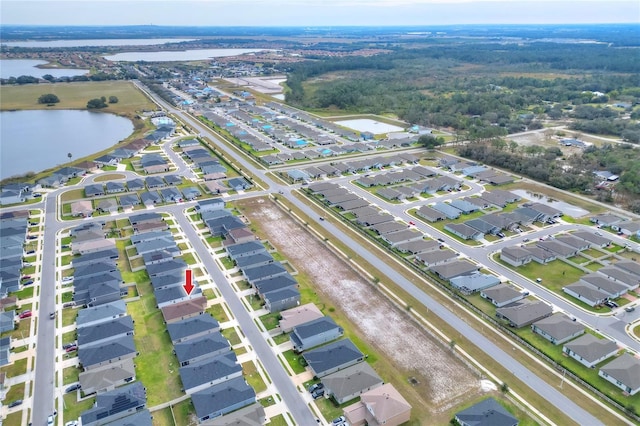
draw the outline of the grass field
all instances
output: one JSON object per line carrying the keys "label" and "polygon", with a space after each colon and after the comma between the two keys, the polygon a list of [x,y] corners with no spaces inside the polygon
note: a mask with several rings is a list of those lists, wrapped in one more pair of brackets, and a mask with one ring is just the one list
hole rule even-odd
{"label": "grass field", "polygon": [[[22,86],[0,86],[0,95],[2,101],[1,110],[52,109],[86,109],[87,100],[95,98],[114,96],[118,97],[118,103],[112,104],[101,110],[126,115],[146,109],[155,110],[156,106],[140,91],[129,81],[105,81],[103,82],[87,82],[21,85]],[[49,107],[43,104],[38,104],[37,100],[43,94],[56,94],[61,102]]]}

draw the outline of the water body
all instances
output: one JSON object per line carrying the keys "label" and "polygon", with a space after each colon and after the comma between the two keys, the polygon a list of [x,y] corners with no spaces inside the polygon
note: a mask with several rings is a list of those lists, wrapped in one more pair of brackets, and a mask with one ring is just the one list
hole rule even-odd
{"label": "water body", "polygon": [[198,39],[181,39],[161,38],[159,39],[102,39],[80,40],[60,40],[38,41],[3,42],[2,44],[11,47],[34,48],[56,48],[79,47],[121,46],[135,46],[158,45],[194,41]]}
{"label": "water body", "polygon": [[194,50],[174,51],[150,52],[127,52],[119,53],[114,55],[104,56],[105,59],[117,62],[135,62],[139,61],[152,62],[190,61],[212,59],[210,58],[235,56],[258,52],[266,49],[192,49]]}
{"label": "water body", "polygon": [[108,113],[68,110],[29,110],[23,111],[0,112],[0,179],[32,171],[37,172],[69,162],[67,154],[71,153],[74,159],[83,157],[110,147],[131,135],[134,129],[131,120]]}
{"label": "water body", "polygon": [[47,64],[48,61],[27,59],[0,59],[0,78],[4,78],[17,77],[25,75],[40,78],[45,75],[49,74],[56,78],[61,77],[70,77],[84,75],[90,72],[86,69],[69,69],[55,68],[51,69],[43,68],[37,68],[37,66]]}
{"label": "water body", "polygon": [[547,205],[562,211],[564,213],[574,218],[580,218],[589,214],[588,211],[580,207],[561,201],[549,198],[543,195],[539,198],[529,191],[517,189],[509,191],[525,199],[535,202]]}

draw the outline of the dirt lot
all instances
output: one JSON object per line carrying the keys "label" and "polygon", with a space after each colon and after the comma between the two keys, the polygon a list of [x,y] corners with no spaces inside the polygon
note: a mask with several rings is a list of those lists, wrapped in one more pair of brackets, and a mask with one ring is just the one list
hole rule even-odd
{"label": "dirt lot", "polygon": [[[393,371],[383,370],[374,362],[374,366],[383,377],[396,385],[417,411],[437,417],[447,410],[480,393],[479,380],[469,368],[451,354],[448,346],[438,342],[412,321],[404,310],[393,305],[341,259],[328,250],[323,243],[314,237],[273,203],[264,198],[239,201],[238,206],[257,228],[260,236],[269,240],[312,284],[320,299],[335,306],[335,312],[326,312],[339,321],[343,318],[350,321],[357,335],[370,345]],[[412,386],[407,383],[412,376],[419,382]],[[434,424],[448,421],[440,417]],[[423,424],[425,419],[419,419],[417,424]]]}

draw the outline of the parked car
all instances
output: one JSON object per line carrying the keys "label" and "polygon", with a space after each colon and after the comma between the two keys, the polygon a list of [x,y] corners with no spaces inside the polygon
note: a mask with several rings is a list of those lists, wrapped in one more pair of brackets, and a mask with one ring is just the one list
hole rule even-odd
{"label": "parked car", "polygon": [[54,424],[54,419],[53,415],[49,415],[47,418],[47,426],[53,426]]}
{"label": "parked car", "polygon": [[320,397],[324,396],[324,389],[318,389],[311,394],[314,400],[317,399],[322,398]]}
{"label": "parked car", "polygon": [[28,318],[32,316],[32,312],[30,310],[26,310],[18,314],[20,319]]}
{"label": "parked car", "polygon": [[50,318],[51,319],[55,319],[56,317],[56,312],[52,312],[49,314]]}
{"label": "parked car", "polygon": [[65,350],[73,346],[77,346],[76,345],[75,343],[68,343],[63,345],[63,349],[65,349]]}
{"label": "parked car", "polygon": [[319,390],[324,388],[324,385],[321,383],[316,383],[314,384],[313,384],[308,387],[308,391],[311,393],[316,392],[314,391]]}
{"label": "parked car", "polygon": [[33,284],[35,282],[32,280],[28,280],[23,283],[21,284],[24,286],[28,286]]}
{"label": "parked car", "polygon": [[71,301],[72,302],[67,302],[63,304],[63,308],[67,308],[75,306],[75,302]]}
{"label": "parked car", "polygon": [[332,420],[332,424],[335,425],[339,425],[344,424],[344,423],[346,420],[347,419],[343,416],[340,416]]}
{"label": "parked car", "polygon": [[32,254],[36,253],[35,252],[35,250],[30,250],[26,252],[27,255]]}
{"label": "parked car", "polygon": [[66,276],[68,277],[63,277],[61,281],[64,283],[73,281],[74,279],[74,277],[72,276]]}
{"label": "parked car", "polygon": [[608,300],[604,302],[605,306],[607,306],[611,308],[616,308],[620,306],[615,302]]}
{"label": "parked car", "polygon": [[23,402],[23,400],[19,399],[20,400],[15,400],[8,404],[8,408],[13,408],[22,404]]}
{"label": "parked car", "polygon": [[66,352],[69,353],[73,352],[77,350],[77,345],[73,344],[75,345],[69,346],[71,347],[66,348]]}
{"label": "parked car", "polygon": [[32,278],[30,275],[25,275],[24,277],[23,275],[21,279],[24,280],[28,280]]}
{"label": "parked car", "polygon": [[66,388],[65,393],[68,393],[73,392],[79,389],[81,389],[81,384],[77,383],[78,384],[74,384]]}
{"label": "parked car", "polygon": [[78,426],[78,422],[77,420],[74,420],[70,421],[66,423],[65,422],[65,426]]}

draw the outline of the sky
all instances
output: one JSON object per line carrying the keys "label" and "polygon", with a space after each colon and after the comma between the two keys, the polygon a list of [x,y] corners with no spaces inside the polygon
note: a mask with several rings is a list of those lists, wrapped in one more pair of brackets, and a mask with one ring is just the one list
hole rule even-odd
{"label": "sky", "polygon": [[16,24],[35,25],[141,25],[208,26],[368,26],[414,25],[489,24],[569,24],[592,23],[640,23],[640,0],[194,0],[0,0],[0,25]]}

